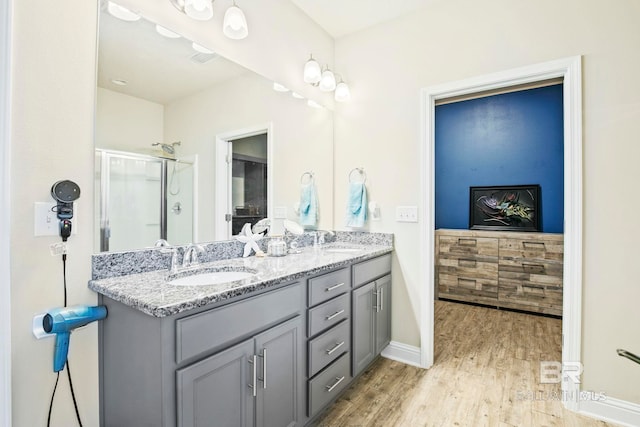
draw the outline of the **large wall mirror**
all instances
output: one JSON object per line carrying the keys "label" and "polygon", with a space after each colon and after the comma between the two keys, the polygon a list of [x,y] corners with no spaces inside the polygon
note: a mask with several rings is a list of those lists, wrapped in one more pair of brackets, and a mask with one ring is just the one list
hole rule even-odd
{"label": "large wall mirror", "polygon": [[[242,222],[252,222],[266,215],[273,220],[272,231],[280,232],[283,218],[297,220],[296,205],[300,198],[302,177],[312,171],[317,190],[319,212],[317,227],[323,229],[333,228],[333,120],[331,111],[309,107],[306,102],[287,93],[275,91],[271,81],[218,55],[207,46],[196,45],[172,31],[144,18],[134,21],[121,20],[109,14],[106,1],[101,6],[99,29],[95,146],[96,152],[95,251],[122,251],[150,247],[162,237],[174,245],[228,239]],[[259,47],[259,35],[255,33],[255,44]]]}

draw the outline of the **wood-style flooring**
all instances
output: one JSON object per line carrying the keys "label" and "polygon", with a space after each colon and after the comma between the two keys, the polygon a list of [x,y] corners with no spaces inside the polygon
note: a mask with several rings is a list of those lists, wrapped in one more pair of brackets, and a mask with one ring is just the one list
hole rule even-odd
{"label": "wood-style flooring", "polygon": [[551,318],[442,301],[436,301],[435,320],[435,362],[432,368],[425,370],[382,358],[372,364],[328,410],[315,425],[320,427],[423,426],[523,427],[562,426],[588,427],[612,425],[579,415],[564,409],[559,385],[539,383],[539,361],[561,361],[561,319]]}

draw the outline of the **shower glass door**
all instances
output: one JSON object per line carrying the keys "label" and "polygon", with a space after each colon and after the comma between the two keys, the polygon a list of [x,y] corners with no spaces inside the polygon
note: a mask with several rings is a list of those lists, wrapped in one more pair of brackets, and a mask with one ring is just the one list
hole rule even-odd
{"label": "shower glass door", "polygon": [[151,246],[162,236],[161,229],[161,213],[163,160],[108,152],[103,152],[101,163],[101,192],[102,196],[100,225],[100,251],[122,251]]}

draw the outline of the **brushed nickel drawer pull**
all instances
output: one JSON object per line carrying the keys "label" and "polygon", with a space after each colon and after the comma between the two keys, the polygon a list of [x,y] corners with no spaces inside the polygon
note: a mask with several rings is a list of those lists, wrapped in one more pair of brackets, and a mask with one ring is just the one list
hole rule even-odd
{"label": "brushed nickel drawer pull", "polygon": [[336,344],[333,348],[326,350],[326,354],[329,355],[330,355],[345,344],[345,341],[343,341],[341,342]]}
{"label": "brushed nickel drawer pull", "polygon": [[341,283],[325,288],[325,292],[329,292],[341,287],[345,285],[344,281],[343,283]]}
{"label": "brushed nickel drawer pull", "polygon": [[522,265],[524,269],[535,269],[544,270],[545,268],[546,267],[542,264],[526,263],[523,262]]}
{"label": "brushed nickel drawer pull", "polygon": [[262,378],[258,378],[263,384],[263,389],[267,389],[267,381],[266,383],[267,375],[267,355],[266,348],[264,348],[263,351],[262,355],[257,356],[263,359],[263,374]]}
{"label": "brushed nickel drawer pull", "polygon": [[545,243],[543,242],[537,242],[527,241],[523,241],[523,247],[526,248],[528,247],[533,248],[544,249],[545,247]]}
{"label": "brushed nickel drawer pull", "polygon": [[476,239],[460,238],[458,239],[458,243],[459,245],[470,246],[476,246],[477,242],[477,240]]}
{"label": "brushed nickel drawer pull", "polygon": [[329,393],[333,391],[345,378],[345,376],[341,376],[343,377],[335,377],[336,381],[333,385],[329,386],[325,386],[327,390]]}
{"label": "brushed nickel drawer pull", "polygon": [[253,354],[252,359],[251,358],[248,362],[253,365],[252,368],[252,383],[248,385],[252,390],[252,393],[253,397],[257,397],[257,356]]}
{"label": "brushed nickel drawer pull", "polygon": [[383,306],[384,296],[384,291],[383,293],[384,288],[380,288],[379,293],[380,291],[380,311],[382,311],[384,310]]}
{"label": "brushed nickel drawer pull", "polygon": [[326,316],[325,320],[328,321],[329,321],[344,313],[346,311],[343,309],[331,315],[327,316]]}

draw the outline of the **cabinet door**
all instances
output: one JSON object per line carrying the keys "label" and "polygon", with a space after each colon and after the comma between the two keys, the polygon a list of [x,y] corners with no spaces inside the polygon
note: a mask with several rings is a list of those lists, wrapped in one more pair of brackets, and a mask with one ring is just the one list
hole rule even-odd
{"label": "cabinet door", "polygon": [[375,334],[376,332],[376,355],[381,353],[384,348],[389,344],[391,336],[391,276],[388,275],[376,280],[376,293],[374,296],[374,303],[378,302],[375,315],[376,321]]}
{"label": "cabinet door", "polygon": [[256,426],[261,427],[288,427],[295,426],[301,418],[304,400],[303,387],[302,357],[303,349],[303,319],[299,316],[255,337],[256,353],[258,357],[258,390],[256,404]]}
{"label": "cabinet door", "polygon": [[231,427],[254,427],[254,400],[251,388],[253,368],[250,362],[254,353],[254,342],[252,338],[229,349],[182,369],[178,370],[176,374],[177,386],[177,427],[207,426],[216,427],[220,426]]}
{"label": "cabinet door", "polygon": [[353,291],[352,300],[352,317],[353,321],[352,342],[353,340],[352,351],[353,358],[352,367],[352,374],[355,378],[375,357],[375,325],[374,321],[375,307],[374,294],[375,282],[371,282]]}

